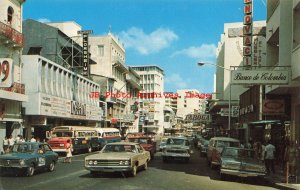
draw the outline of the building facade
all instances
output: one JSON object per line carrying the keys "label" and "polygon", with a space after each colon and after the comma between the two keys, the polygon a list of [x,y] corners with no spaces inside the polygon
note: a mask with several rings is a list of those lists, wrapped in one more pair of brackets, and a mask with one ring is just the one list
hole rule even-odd
{"label": "building facade", "polygon": [[[13,136],[14,138],[18,135],[23,135],[23,130],[22,103],[28,101],[28,97],[25,93],[25,85],[22,80],[21,65],[21,60],[22,50],[24,43],[24,38],[22,32],[22,7],[25,0],[5,0],[0,2],[0,68],[2,68],[0,75],[1,82],[0,83],[0,139],[4,139],[5,136]],[[0,143],[0,152],[2,152],[2,147],[3,140]]]}
{"label": "building facade", "polygon": [[163,130],[164,122],[164,107],[165,103],[164,94],[164,71],[160,67],[153,65],[146,66],[132,66],[133,70],[135,70],[140,77],[140,85],[144,90],[138,95],[141,101],[140,106],[141,107],[139,121],[139,131],[148,132],[163,133],[164,129]]}

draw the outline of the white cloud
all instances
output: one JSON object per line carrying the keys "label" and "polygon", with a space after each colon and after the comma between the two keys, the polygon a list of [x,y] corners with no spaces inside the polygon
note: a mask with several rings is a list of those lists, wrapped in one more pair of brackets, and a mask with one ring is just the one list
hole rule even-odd
{"label": "white cloud", "polygon": [[183,49],[172,54],[171,57],[177,56],[180,55],[184,55],[188,57],[195,58],[202,60],[209,60],[213,58],[215,58],[216,54],[216,46],[213,44],[202,44],[202,45],[198,47],[192,46],[185,49]]}
{"label": "white cloud", "polygon": [[40,18],[36,20],[39,22],[44,23],[51,22],[49,19],[45,18]]}
{"label": "white cloud", "polygon": [[190,80],[184,80],[179,74],[175,73],[171,74],[170,76],[166,76],[165,79],[165,83],[173,85],[177,88],[175,89],[182,89],[187,88],[188,84],[187,86],[187,82]]}
{"label": "white cloud", "polygon": [[126,48],[133,48],[137,50],[140,54],[146,55],[159,52],[161,50],[170,46],[170,45],[173,41],[178,39],[178,37],[172,30],[164,28],[159,28],[152,32],[148,34],[146,34],[143,30],[143,29],[135,27],[132,27],[126,31],[123,31],[119,33],[120,40],[121,39],[124,43]]}

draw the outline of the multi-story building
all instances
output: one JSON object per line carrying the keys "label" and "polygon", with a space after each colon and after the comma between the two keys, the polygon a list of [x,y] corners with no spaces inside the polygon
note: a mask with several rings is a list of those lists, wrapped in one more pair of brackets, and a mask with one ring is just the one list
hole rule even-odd
{"label": "multi-story building", "polygon": [[[74,22],[60,23],[43,23],[32,20],[27,20],[23,22],[23,29],[26,39],[26,43],[23,52],[23,78],[28,86],[26,88],[29,99],[28,103],[24,103],[24,112],[26,120],[25,124],[27,129],[33,132],[33,134],[41,139],[45,139],[45,132],[58,125],[81,125],[100,126],[105,110],[103,110],[99,98],[94,97],[94,93],[100,93],[100,85],[81,75],[82,71],[82,62],[83,48],[80,42],[80,37],[76,36],[77,31],[81,30],[81,26]],[[95,64],[94,60],[90,59],[90,64]],[[31,75],[24,75],[29,72]]]}
{"label": "multi-story building", "polygon": [[122,133],[131,132],[137,132],[138,130],[137,124],[138,120],[135,114],[136,110],[130,108],[138,103],[138,93],[141,88],[139,84],[140,77],[134,70],[126,65],[125,60],[125,49],[123,44],[110,32],[106,36],[90,36],[89,39],[91,58],[95,60],[97,64],[91,66],[91,75],[94,80],[99,80],[101,84],[102,89],[105,89],[101,95],[103,96],[107,103],[107,107],[108,111],[107,116],[107,124],[122,129]]}
{"label": "multi-story building", "polygon": [[[18,134],[23,135],[22,102],[28,101],[28,97],[25,93],[25,86],[22,80],[21,65],[22,65],[21,60],[22,49],[24,44],[24,38],[22,32],[22,7],[25,0],[6,0],[4,1],[0,1],[0,69],[1,67],[0,77],[0,139],[4,139],[4,137],[12,135],[15,138]],[[2,150],[2,141],[0,141],[0,153]]]}
{"label": "multi-story building", "polygon": [[200,113],[204,114],[205,112],[205,94],[202,98],[203,93],[202,95],[198,90],[194,89],[184,89],[180,90],[177,90],[178,97],[177,100],[177,111],[176,115],[179,117],[185,118],[188,114]]}
{"label": "multi-story building", "polygon": [[[234,114],[233,111],[237,109],[239,105],[239,101],[240,95],[248,89],[247,86],[237,85],[231,85],[231,70],[242,69],[239,67],[243,67],[243,23],[224,23],[224,32],[221,36],[221,38],[217,48],[216,73],[215,84],[214,82],[215,93],[213,96],[215,100],[210,100],[210,107],[211,121],[212,119],[211,127],[218,130],[223,132],[226,130],[235,128],[238,121],[238,114]],[[265,46],[265,21],[254,21],[253,24],[253,44],[255,44],[255,51],[253,50],[252,54],[258,58],[253,61],[257,66],[265,64],[266,53]],[[231,105],[231,116],[229,119],[229,105]]]}
{"label": "multi-story building", "polygon": [[280,125],[270,124],[265,127],[269,133],[265,133],[265,136],[269,136],[273,140],[277,141],[279,137],[272,133],[276,128],[285,129],[284,133],[287,138],[299,147],[300,137],[300,120],[299,116],[300,112],[300,68],[299,64],[300,56],[300,1],[298,0],[291,1],[279,0],[269,0],[267,4],[267,33],[266,37],[267,43],[267,66],[274,70],[290,70],[291,75],[289,85],[266,85],[265,89],[266,97],[270,102],[275,100],[280,102],[281,107],[276,110],[271,110],[273,115],[275,115],[276,119]]}
{"label": "multi-story building", "polygon": [[141,102],[141,107],[140,118],[145,118],[145,120],[140,120],[139,126],[140,126],[139,131],[150,132],[163,133],[164,113],[164,107],[165,103],[164,94],[164,71],[160,67],[153,65],[149,65],[145,66],[131,66],[137,72],[141,79],[140,84],[143,90],[139,95]]}
{"label": "multi-story building", "polygon": [[[165,106],[171,108],[174,112],[176,115],[177,111],[177,97],[175,96],[167,96],[169,97],[165,97]],[[174,93],[169,93],[172,94]]]}

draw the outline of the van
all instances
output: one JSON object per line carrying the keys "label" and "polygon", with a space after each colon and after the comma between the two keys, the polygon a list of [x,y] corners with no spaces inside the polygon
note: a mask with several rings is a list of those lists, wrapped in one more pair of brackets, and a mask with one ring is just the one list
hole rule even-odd
{"label": "van", "polygon": [[113,128],[94,128],[96,129],[99,143],[101,149],[108,143],[116,142],[120,142],[121,141],[121,137],[119,129]]}
{"label": "van", "polygon": [[207,159],[208,163],[210,166],[212,168],[220,166],[220,163],[221,153],[224,147],[240,147],[240,141],[237,139],[226,137],[214,137],[209,140],[209,142],[207,152]]}

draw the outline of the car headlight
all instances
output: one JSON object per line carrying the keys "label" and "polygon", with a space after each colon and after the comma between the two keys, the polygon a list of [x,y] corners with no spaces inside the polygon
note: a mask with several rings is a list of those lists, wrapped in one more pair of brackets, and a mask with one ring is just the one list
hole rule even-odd
{"label": "car headlight", "polygon": [[125,165],[129,165],[130,162],[129,161],[125,161],[124,165],[125,163]]}
{"label": "car headlight", "polygon": [[88,162],[89,165],[93,165],[93,161],[91,160],[89,161]]}
{"label": "car headlight", "polygon": [[19,163],[22,167],[23,166],[25,165],[25,160],[20,160]]}
{"label": "car headlight", "polygon": [[124,165],[125,162],[124,161],[120,161],[119,164],[120,165]]}
{"label": "car headlight", "polygon": [[92,163],[95,165],[97,165],[97,161],[96,160]]}

